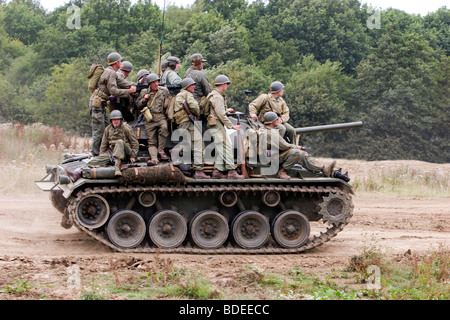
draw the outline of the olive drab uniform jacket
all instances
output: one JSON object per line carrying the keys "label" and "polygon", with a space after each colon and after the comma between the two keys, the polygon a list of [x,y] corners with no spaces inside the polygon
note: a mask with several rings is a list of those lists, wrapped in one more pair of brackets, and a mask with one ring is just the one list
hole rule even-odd
{"label": "olive drab uniform jacket", "polygon": [[194,98],[196,99],[199,104],[200,104],[201,98],[208,95],[212,90],[205,73],[204,70],[198,70],[192,66],[186,71],[185,76],[186,77],[184,78],[189,77],[195,81],[196,82],[195,89],[193,93]]}
{"label": "olive drab uniform jacket", "polygon": [[[169,99],[170,95],[168,89],[160,85],[156,94],[152,91],[150,87],[148,89],[142,90],[139,96],[136,101],[136,106],[141,109],[148,105],[150,111],[155,119],[163,116],[165,117],[165,112],[169,103]],[[147,101],[143,101],[144,97],[146,94],[150,95]]]}
{"label": "olive drab uniform jacket", "polygon": [[105,153],[109,150],[113,150],[117,140],[122,140],[131,148],[132,152],[130,157],[135,158],[139,150],[139,144],[137,139],[131,127],[127,124],[122,122],[120,126],[115,130],[112,124],[106,127],[104,133],[101,144],[100,149],[100,153]]}
{"label": "olive drab uniform jacket", "polygon": [[270,111],[274,112],[282,119],[284,123],[288,122],[290,117],[289,114],[289,109],[285,101],[282,97],[274,98],[271,93],[266,94],[262,94],[252,101],[249,105],[250,117],[257,116],[260,121],[264,123],[264,114]]}
{"label": "olive drab uniform jacket", "polygon": [[112,66],[108,66],[104,71],[99,80],[98,87],[99,91],[100,91],[108,96],[122,97],[124,98],[129,97],[128,89],[133,83],[123,78],[118,77],[117,73]]}
{"label": "olive drab uniform jacket", "polygon": [[174,118],[177,124],[180,124],[185,122],[190,121],[188,114],[183,104],[185,100],[191,113],[191,114],[198,118],[200,117],[200,109],[198,103],[194,98],[192,93],[184,89],[183,88],[176,97],[175,107],[174,112],[175,110]]}
{"label": "olive drab uniform jacket", "polygon": [[225,93],[218,90],[214,89],[208,97],[210,102],[210,115],[215,117],[216,121],[219,120],[226,128],[230,129],[233,127],[233,123],[229,119],[226,114],[227,104],[227,98]]}

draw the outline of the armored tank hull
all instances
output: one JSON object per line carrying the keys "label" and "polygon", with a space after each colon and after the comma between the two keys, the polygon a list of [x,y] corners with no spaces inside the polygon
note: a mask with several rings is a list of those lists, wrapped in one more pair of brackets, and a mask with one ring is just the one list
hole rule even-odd
{"label": "armored tank hull", "polygon": [[[320,173],[313,173],[297,165],[288,171],[291,180],[279,179],[274,176],[261,175],[257,166],[248,179],[241,180],[225,179],[205,179],[197,180],[189,177],[184,167],[168,163],[148,167],[144,157],[138,158],[138,162],[123,169],[123,177],[114,178],[114,168],[88,168],[84,167],[90,155],[69,155],[60,165],[47,166],[47,175],[36,183],[42,190],[49,191],[53,206],[62,213],[61,225],[66,228],[74,226],[94,239],[115,251],[137,253],[246,254],[279,254],[298,253],[318,247],[331,240],[348,224],[353,214],[352,186],[342,179],[325,177]],[[83,167],[82,177],[74,182],[66,173]],[[212,165],[205,164],[205,172],[212,171]]]}

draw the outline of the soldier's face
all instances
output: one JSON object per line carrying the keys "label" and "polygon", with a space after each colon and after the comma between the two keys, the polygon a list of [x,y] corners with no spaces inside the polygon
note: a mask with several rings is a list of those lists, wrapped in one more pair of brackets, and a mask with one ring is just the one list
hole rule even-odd
{"label": "soldier's face", "polygon": [[192,93],[194,92],[195,88],[195,84],[193,84],[189,86],[185,89],[188,91]]}
{"label": "soldier's face", "polygon": [[157,91],[159,86],[159,81],[154,81],[150,83],[150,87],[152,91]]}
{"label": "soldier's face", "polygon": [[114,128],[117,129],[119,126],[121,122],[121,119],[112,119],[111,121]]}

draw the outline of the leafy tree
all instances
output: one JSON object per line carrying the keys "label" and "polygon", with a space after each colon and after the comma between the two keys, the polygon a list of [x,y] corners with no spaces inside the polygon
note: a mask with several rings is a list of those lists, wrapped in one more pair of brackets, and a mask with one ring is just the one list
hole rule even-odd
{"label": "leafy tree", "polygon": [[65,63],[52,68],[51,78],[45,91],[45,99],[36,111],[36,119],[45,124],[52,125],[57,124],[67,130],[82,133],[82,134],[90,132],[89,110],[88,104],[90,93],[87,89],[87,81],[85,73],[78,71],[86,66],[86,61],[83,59],[75,59],[67,64]]}
{"label": "leafy tree", "polygon": [[450,55],[450,9],[444,7],[439,9],[435,12],[431,13],[424,17],[424,28],[431,30],[436,34],[437,42],[438,47],[440,47],[445,55],[448,56]]}
{"label": "leafy tree", "polygon": [[429,45],[422,35],[412,32],[404,33],[397,30],[393,27],[389,32],[384,34],[378,43],[378,47],[364,60],[358,68],[358,78],[357,93],[366,126],[358,138],[358,156],[372,160],[377,159],[417,159],[429,161],[440,152],[438,146],[430,147],[419,151],[418,146],[428,145],[428,141],[431,136],[429,110],[432,105],[433,97],[436,86],[436,80],[434,75],[438,73],[439,67],[435,51]]}
{"label": "leafy tree", "polygon": [[357,14],[360,5],[358,1],[343,0],[339,1],[311,0],[294,0],[287,8],[285,1],[275,1],[278,13],[269,17],[268,22],[274,38],[279,41],[287,41],[292,39],[296,48],[302,55],[313,54],[316,59],[323,63],[328,60],[340,62],[347,73],[353,73],[354,69],[369,50],[369,39],[366,34],[366,26],[362,25]]}
{"label": "leafy tree", "polygon": [[31,0],[13,0],[3,7],[5,12],[4,23],[5,30],[9,36],[9,37],[18,39],[27,45],[35,42],[38,38],[39,33],[45,26],[45,19],[46,21],[45,11],[40,5],[39,1]]}

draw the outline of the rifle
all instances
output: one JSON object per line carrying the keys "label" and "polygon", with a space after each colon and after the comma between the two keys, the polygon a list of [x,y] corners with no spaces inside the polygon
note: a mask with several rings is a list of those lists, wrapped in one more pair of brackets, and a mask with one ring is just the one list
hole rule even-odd
{"label": "rifle", "polygon": [[148,84],[136,83],[138,84],[133,84],[133,86],[136,86],[136,93],[138,93],[138,94],[143,90],[148,88],[149,86],[149,84]]}
{"label": "rifle", "polygon": [[[237,130],[237,136],[239,147],[239,151],[238,149],[239,154],[239,158],[240,162],[241,173],[245,178],[249,178],[249,175],[246,168],[246,161],[244,151],[243,143],[240,130],[241,129]],[[241,113],[237,112],[239,113],[236,113],[237,117],[237,125],[240,125],[240,117]]]}
{"label": "rifle", "polygon": [[193,122],[195,127],[199,130],[200,134],[202,132],[202,128],[198,120],[190,111],[186,100],[185,99],[182,103],[188,115],[189,119]]}

